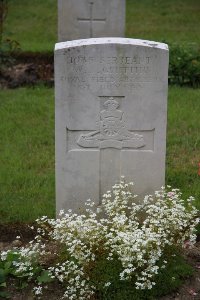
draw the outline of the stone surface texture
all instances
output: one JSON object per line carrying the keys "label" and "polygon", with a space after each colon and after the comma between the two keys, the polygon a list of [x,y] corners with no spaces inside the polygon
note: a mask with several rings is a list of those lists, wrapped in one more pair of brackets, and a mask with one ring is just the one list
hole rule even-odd
{"label": "stone surface texture", "polygon": [[115,37],[123,37],[125,29],[125,0],[62,0],[58,0],[58,41],[68,41],[78,39],[93,38],[98,37],[106,37],[110,36]]}
{"label": "stone surface texture", "polygon": [[120,180],[120,176],[124,175],[127,181],[133,181],[135,185],[135,193],[139,195],[140,200],[145,194],[151,194],[165,183],[166,128],[167,108],[168,56],[168,48],[166,44],[148,41],[120,38],[96,38],[91,39],[78,40],[61,43],[57,43],[55,49],[55,80],[56,102],[56,185],[57,213],[61,209],[74,209],[81,212],[86,200],[91,198],[98,206],[101,202],[101,195],[111,188],[113,184]]}

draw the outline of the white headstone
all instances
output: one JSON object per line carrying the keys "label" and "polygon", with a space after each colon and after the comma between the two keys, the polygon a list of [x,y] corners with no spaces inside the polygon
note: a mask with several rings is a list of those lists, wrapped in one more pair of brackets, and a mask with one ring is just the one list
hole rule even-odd
{"label": "white headstone", "polygon": [[147,41],[121,38],[99,38],[97,39],[79,40],[56,44],[55,53],[55,79],[56,101],[56,186],[57,212],[61,209],[78,209],[83,207],[86,200],[90,198],[99,204],[101,196],[105,192],[124,175],[127,181],[135,181],[135,193],[141,197],[147,194],[151,194],[165,183],[166,118],[167,114],[168,51],[166,44]]}
{"label": "white headstone", "polygon": [[123,37],[125,29],[125,0],[58,0],[58,41],[66,41],[78,39],[100,37],[106,37],[110,36],[115,37]]}

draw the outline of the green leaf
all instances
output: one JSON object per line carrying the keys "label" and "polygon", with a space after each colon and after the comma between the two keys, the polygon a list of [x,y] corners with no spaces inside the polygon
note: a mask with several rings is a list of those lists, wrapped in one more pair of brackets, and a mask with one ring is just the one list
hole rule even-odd
{"label": "green leaf", "polygon": [[6,280],[6,274],[4,270],[5,269],[0,269],[0,283],[4,283]]}
{"label": "green leaf", "polygon": [[7,260],[6,258],[7,262],[11,262],[12,263],[14,261],[18,261],[20,256],[20,254],[15,251],[16,252],[10,251],[7,255]]}
{"label": "green leaf", "polygon": [[46,283],[54,281],[53,280],[50,276],[48,271],[44,270],[45,271],[42,271],[41,275],[37,277],[38,282],[41,283]]}
{"label": "green leaf", "polygon": [[12,262],[11,261],[7,261],[4,266],[5,270],[9,270],[12,265]]}

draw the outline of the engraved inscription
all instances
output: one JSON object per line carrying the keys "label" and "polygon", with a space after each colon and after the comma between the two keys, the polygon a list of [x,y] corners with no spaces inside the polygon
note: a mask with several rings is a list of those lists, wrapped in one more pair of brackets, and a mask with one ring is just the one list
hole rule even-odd
{"label": "engraved inscription", "polygon": [[114,148],[118,149],[127,148],[141,148],[145,146],[144,138],[142,135],[133,133],[128,130],[126,124],[124,117],[124,112],[118,109],[119,103],[111,96],[104,104],[105,109],[100,112],[99,119],[99,130],[85,134],[81,134],[78,139],[77,142],[78,145],[85,148]]}
{"label": "engraved inscription", "polygon": [[94,35],[93,30],[93,23],[97,23],[94,25],[100,24],[98,23],[102,24],[101,23],[105,24],[106,18],[103,19],[99,18],[100,19],[96,18],[93,18],[93,13],[94,1],[89,1],[89,16],[90,14],[89,18],[79,18],[77,19],[80,24],[80,26],[82,26],[87,25],[89,32],[89,36],[91,39]]}
{"label": "engraved inscription", "polygon": [[[135,55],[131,56],[106,56],[108,57],[102,56],[98,58],[99,63],[105,63],[106,65],[111,64],[128,65],[135,64],[140,65],[149,64],[151,61],[151,57],[149,56],[144,56]],[[81,64],[85,64],[95,62],[97,59],[97,57],[85,56],[80,55],[76,56],[71,56],[67,57],[67,63],[70,64],[78,65]]]}
{"label": "engraved inscription", "polygon": [[61,80],[65,80],[72,86],[76,88],[85,89],[92,89],[99,88],[104,89],[121,88],[128,88],[130,89],[141,88],[145,82],[151,82],[155,80],[158,80],[157,76],[154,72],[153,64],[153,60],[152,56],[133,54],[133,56],[107,56],[109,57],[102,56],[98,56],[95,58],[92,56],[81,56],[83,55],[72,56],[68,54],[66,58],[67,68],[71,68],[71,71],[68,76],[60,78]]}

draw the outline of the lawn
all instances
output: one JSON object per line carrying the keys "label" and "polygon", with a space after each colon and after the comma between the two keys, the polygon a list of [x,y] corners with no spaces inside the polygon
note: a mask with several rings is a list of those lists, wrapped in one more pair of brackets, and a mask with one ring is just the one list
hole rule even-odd
{"label": "lawn", "polygon": [[1,121],[0,128],[0,154],[1,158],[0,167],[0,184],[1,188],[0,195],[0,222],[29,221],[34,220],[39,215],[46,214],[53,217],[55,208],[54,181],[54,110],[53,89],[39,88],[28,88],[14,90],[0,91],[0,117]]}
{"label": "lawn", "polygon": [[144,0],[140,1],[136,0],[127,0],[127,14],[126,33],[127,37],[145,39],[159,41],[165,41],[169,43],[175,42],[179,44],[192,43],[196,43],[200,46],[200,36],[199,32],[200,24],[200,0]]}
{"label": "lawn", "polygon": [[200,177],[198,174],[198,165],[200,162],[200,134],[199,136],[200,128],[200,89],[181,88],[175,87],[169,87],[168,112],[167,150],[166,163],[166,183],[181,189],[186,197],[192,195],[196,197],[199,210],[200,208]]}
{"label": "lawn", "polygon": [[[1,143],[0,154],[1,158],[0,165],[0,219],[2,223],[9,222],[22,221],[31,222],[39,216],[46,215],[53,218],[55,211],[55,193],[54,184],[55,180],[54,169],[54,100],[53,89],[42,87],[33,88],[22,88],[15,90],[8,90],[0,91],[0,145]],[[199,130],[200,126],[200,101],[200,89],[193,90],[189,88],[169,87],[168,121],[167,152],[166,173],[167,183],[182,190],[185,196],[192,195],[198,199],[196,203],[200,209],[200,176],[198,176],[198,169],[200,142]]]}
{"label": "lawn", "polygon": [[[181,44],[187,43],[200,45],[200,36],[199,32],[200,24],[200,0],[144,0],[140,1],[136,0],[127,0],[126,27],[126,37],[137,38],[159,41],[165,41],[170,43],[175,42]],[[44,0],[46,1],[34,0],[30,1],[24,0],[9,0],[9,5],[8,14],[4,28],[4,36],[19,41],[22,51],[30,51],[34,52],[41,51],[52,51],[57,40],[57,0]]]}

